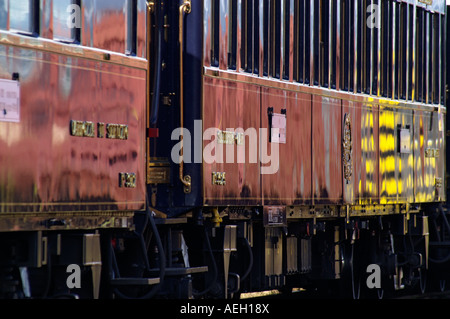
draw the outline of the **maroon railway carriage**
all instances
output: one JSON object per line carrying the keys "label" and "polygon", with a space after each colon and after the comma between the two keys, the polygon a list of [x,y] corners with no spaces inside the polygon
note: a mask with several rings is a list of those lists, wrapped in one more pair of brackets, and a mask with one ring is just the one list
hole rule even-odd
{"label": "maroon railway carriage", "polygon": [[[232,128],[267,128],[271,137],[275,127],[277,138],[257,146],[266,151],[276,144],[280,167],[275,173],[263,174],[264,163],[223,164],[219,163],[203,163],[204,204],[224,210],[231,223],[239,224],[247,220],[247,232],[243,237],[264,256],[261,270],[265,277],[242,285],[247,288],[263,283],[266,287],[305,285],[303,278],[324,279],[341,278],[341,285],[355,298],[365,286],[368,265],[379,264],[383,270],[383,288],[375,290],[382,296],[383,291],[418,286],[424,289],[428,269],[442,269],[448,247],[441,242],[445,237],[439,224],[447,219],[441,204],[446,201],[445,174],[446,109],[445,105],[446,7],[443,1],[331,1],[244,1],[204,1],[203,70],[203,128],[217,127],[220,135]],[[247,155],[249,151],[246,132],[235,134],[235,150],[244,147]],[[262,225],[251,219],[242,207],[262,213]],[[210,182],[217,172],[226,177],[226,183]],[[445,276],[441,274],[432,279],[443,284]]]}
{"label": "maroon railway carriage", "polygon": [[136,1],[0,1],[0,84],[2,114],[0,118],[0,225],[2,278],[17,278],[16,267],[22,268],[22,285],[14,286],[14,280],[1,284],[9,287],[0,293],[5,297],[18,296],[33,297],[56,294],[61,287],[46,287],[46,281],[37,279],[39,275],[46,279],[47,268],[54,268],[53,280],[58,277],[59,267],[65,275],[65,265],[76,264],[91,271],[94,289],[85,289],[88,296],[98,297],[101,265],[99,229],[130,229],[133,225],[133,212],[145,209],[145,147],[147,69],[146,48],[146,4],[141,0],[138,7]]}

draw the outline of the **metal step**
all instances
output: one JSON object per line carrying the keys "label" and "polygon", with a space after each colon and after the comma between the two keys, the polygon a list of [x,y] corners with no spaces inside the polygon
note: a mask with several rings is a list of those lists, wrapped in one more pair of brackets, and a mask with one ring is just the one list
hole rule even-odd
{"label": "metal step", "polygon": [[156,218],[155,220],[155,224],[160,225],[169,225],[186,224],[187,222],[187,218]]}
{"label": "metal step", "polygon": [[[209,267],[205,266],[201,266],[203,267],[198,267],[178,268],[166,268],[165,271],[165,276],[180,276],[192,274],[207,272]],[[150,270],[151,274],[159,274],[160,270],[159,268],[155,268]]]}
{"label": "metal step", "polygon": [[149,286],[157,284],[161,283],[160,282],[160,278],[116,278],[111,280],[111,285],[116,286]]}

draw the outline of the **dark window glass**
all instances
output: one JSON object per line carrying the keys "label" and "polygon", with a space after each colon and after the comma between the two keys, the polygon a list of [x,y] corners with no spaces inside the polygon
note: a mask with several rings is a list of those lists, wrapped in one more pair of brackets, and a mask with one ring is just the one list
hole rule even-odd
{"label": "dark window glass", "polygon": [[336,63],[337,55],[336,51],[337,45],[337,6],[339,2],[338,0],[333,0],[332,3],[332,14],[331,29],[330,27],[331,33],[331,57],[330,82],[331,80],[330,86],[331,88],[336,89]]}
{"label": "dark window glass", "polygon": [[130,55],[136,55],[137,49],[137,0],[128,0],[127,7],[127,34],[126,53]]}
{"label": "dark window glass", "polygon": [[424,40],[424,20],[423,18],[424,14],[423,10],[418,9],[416,13],[416,56],[416,82],[415,80],[416,87],[415,92],[416,98],[415,96],[416,101],[423,102],[423,86],[424,68],[425,64],[423,63],[424,59],[424,47],[425,49]]}
{"label": "dark window glass", "polygon": [[237,0],[229,0],[229,15],[230,19],[229,24],[229,32],[228,55],[228,68],[231,69],[236,70],[236,63],[237,41]]}
{"label": "dark window glass", "polygon": [[309,0],[305,0],[304,21],[304,63],[303,68],[304,80],[303,84],[310,84],[310,48],[311,44],[310,29],[311,25],[310,24],[310,19],[311,21],[310,15],[311,5]]}
{"label": "dark window glass", "polygon": [[289,80],[290,56],[290,8],[290,1],[285,1],[284,3],[283,14],[283,28],[284,32],[283,41],[283,79]]}
{"label": "dark window glass", "polygon": [[212,21],[211,26],[212,24],[211,41],[211,66],[219,67],[219,39],[220,29],[219,31],[220,23],[220,1],[218,0],[212,0],[211,5],[212,14],[211,17]]}
{"label": "dark window glass", "polygon": [[269,15],[271,6],[270,5],[269,1],[264,1],[264,6],[263,11],[264,15],[263,22],[264,20],[263,31],[263,37],[264,41],[263,50],[263,59],[264,57],[263,66],[263,72],[264,76],[268,76],[269,72],[269,63],[270,53],[269,48],[270,36],[269,38],[270,32],[270,24]]}
{"label": "dark window glass", "polygon": [[439,65],[440,41],[439,32],[440,29],[439,24],[440,14],[436,12],[433,16],[433,35],[432,39],[433,39],[432,55],[433,64],[431,76],[433,77],[433,84],[432,89],[433,103],[438,105],[439,101],[439,76],[440,72]]}
{"label": "dark window glass", "polygon": [[320,29],[318,33],[320,38],[319,39],[319,64],[318,77],[321,86],[328,87],[329,63],[329,41],[330,23],[333,21],[330,21],[330,15],[329,0],[321,0],[320,2],[319,21],[317,21],[320,25]]}

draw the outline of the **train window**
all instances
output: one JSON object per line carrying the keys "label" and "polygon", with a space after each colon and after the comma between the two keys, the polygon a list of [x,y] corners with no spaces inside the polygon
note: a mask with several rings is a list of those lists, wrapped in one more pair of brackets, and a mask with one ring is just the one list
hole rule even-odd
{"label": "train window", "polygon": [[62,0],[58,1],[53,1],[53,35],[55,39],[64,40],[68,41],[72,40],[72,28],[69,27],[72,22],[75,24],[75,22],[70,20],[70,13],[67,11],[72,4],[72,0]]}
{"label": "train window", "polygon": [[311,68],[312,67],[311,62],[311,48],[312,44],[311,37],[311,13],[310,15],[311,9],[311,1],[305,0],[304,21],[304,56],[303,63],[304,84],[310,84]]}
{"label": "train window", "polygon": [[315,48],[318,49],[318,54],[316,54],[315,61],[317,56],[318,58],[317,63],[315,63],[317,69],[316,69],[315,73],[318,80],[321,86],[328,87],[329,63],[329,49],[330,41],[329,37],[330,31],[330,25],[332,21],[330,21],[330,11],[329,0],[320,0],[320,8],[316,7],[317,14],[315,19],[318,19],[316,25],[319,25],[318,39],[319,46]]}
{"label": "train window", "polygon": [[394,58],[393,54],[394,50],[394,39],[395,32],[394,30],[396,26],[395,19],[395,14],[393,0],[388,3],[388,28],[386,37],[387,41],[386,46],[387,55],[386,60],[386,77],[387,97],[392,98],[393,94],[393,82],[395,81],[394,74]]}
{"label": "train window", "polygon": [[[372,60],[373,60],[371,47],[372,47],[372,28],[366,27],[364,30],[364,47],[363,54],[363,68],[362,72],[364,72],[363,79],[363,92],[367,94],[371,93],[370,86],[371,88],[372,64],[373,64]],[[372,13],[369,9],[369,12],[365,15],[367,21]],[[367,1],[364,3],[367,4]]]}
{"label": "train window", "polygon": [[412,102],[413,96],[413,91],[416,92],[413,88],[413,77],[415,73],[414,66],[413,51],[415,38],[414,37],[414,25],[415,23],[414,10],[413,6],[408,4],[408,20],[407,24],[408,32],[408,39],[407,62],[408,60],[407,71],[407,99]]}
{"label": "train window", "polygon": [[337,64],[336,66],[337,52],[336,50],[337,46],[337,12],[338,0],[333,0],[329,3],[331,3],[330,14],[329,37],[330,41],[329,52],[329,67],[330,65],[329,72],[329,87],[336,90],[336,70]]}
{"label": "train window", "polygon": [[342,11],[341,30],[341,47],[342,49],[341,54],[342,68],[341,73],[342,79],[341,84],[342,82],[341,88],[345,91],[353,91],[354,81],[354,63],[355,59],[354,40],[354,30],[355,26],[354,15],[354,8],[355,4],[354,1],[348,0],[342,2],[342,6],[341,13]]}
{"label": "train window", "polygon": [[348,83],[349,81],[348,90],[352,92],[354,91],[355,77],[356,72],[355,67],[355,63],[357,56],[355,45],[355,34],[357,22],[355,20],[355,8],[358,2],[354,1],[348,1],[347,10],[348,8],[348,13],[349,27],[346,31],[349,37],[348,39],[349,43],[348,44],[349,68]]}
{"label": "train window", "polygon": [[363,6],[363,2],[357,1],[355,4],[355,26],[354,30],[355,36],[355,63],[356,69],[355,67],[356,88],[356,92],[361,93],[362,91],[362,68],[363,70],[362,63],[362,48],[364,28],[366,24],[364,17],[364,13],[367,8]]}
{"label": "train window", "polygon": [[291,12],[290,1],[284,0],[283,6],[282,4],[283,14],[282,36],[283,42],[282,46],[283,74],[283,79],[287,80],[289,79],[290,57],[290,20]]}
{"label": "train window", "polygon": [[228,35],[229,33],[228,42],[228,68],[231,69],[236,70],[236,63],[237,41],[237,0],[229,0],[229,5],[228,3],[230,21],[229,22],[229,28]]}
{"label": "train window", "polygon": [[312,66],[313,70],[312,74],[313,74],[311,81],[314,85],[319,85],[319,79],[320,75],[319,70],[320,59],[321,41],[321,17],[320,13],[321,9],[321,0],[314,0],[313,3],[312,14],[313,12],[313,30],[312,41],[313,39],[312,48],[313,62]]}
{"label": "train window", "polygon": [[[380,44],[378,40],[379,34],[379,29],[375,27],[370,29],[374,32],[372,32],[372,54],[373,58],[372,71],[372,95],[378,95],[378,84],[379,72],[378,74],[379,66],[379,57],[380,59],[379,52],[380,49],[379,44]],[[373,0],[373,4],[378,6],[380,1],[381,0]]]}
{"label": "train window", "polygon": [[306,79],[306,74],[309,74],[309,38],[309,11],[307,11],[307,6],[309,3],[309,1],[295,1],[294,20],[294,79],[300,83],[308,83]]}
{"label": "train window", "polygon": [[7,27],[8,6],[8,0],[0,0],[0,29],[7,29],[8,25]]}
{"label": "train window", "polygon": [[418,9],[416,13],[416,67],[415,92],[415,100],[421,102],[423,101],[423,89],[424,67],[424,34],[424,11]]}
{"label": "train window", "polygon": [[390,66],[389,61],[390,53],[390,32],[391,28],[389,26],[391,21],[390,16],[390,2],[386,1],[382,1],[381,6],[381,31],[381,68],[381,75],[380,84],[381,82],[380,92],[381,96],[385,97],[389,96],[388,88],[389,86],[389,72]]}
{"label": "train window", "polygon": [[249,56],[251,56],[250,52],[252,47],[252,38],[250,34],[252,23],[252,5],[251,0],[242,0],[242,7],[241,12],[242,16],[241,19],[242,23],[241,42],[241,59],[242,67],[246,72],[250,72],[251,68],[249,64],[249,60],[250,60]]}
{"label": "train window", "polygon": [[406,46],[407,40],[407,9],[406,11],[407,4],[403,3],[400,6],[400,23],[399,27],[400,31],[400,39],[399,37],[400,48],[399,46],[400,51],[398,63],[399,63],[399,99],[406,99],[406,52],[407,44]]}
{"label": "train window", "polygon": [[433,97],[432,95],[433,91],[433,43],[434,45],[433,36],[433,17],[432,13],[428,12],[427,13],[428,17],[427,18],[427,30],[428,34],[427,53],[427,99],[426,103],[432,103]]}
{"label": "train window", "polygon": [[392,85],[393,91],[393,99],[399,99],[399,89],[400,69],[400,44],[401,36],[400,38],[401,31],[400,33],[401,26],[400,15],[401,17],[400,10],[400,6],[398,2],[393,2],[393,8],[394,12],[393,13],[394,17],[393,36],[392,58],[393,60],[393,81]]}
{"label": "train window", "polygon": [[281,38],[281,0],[270,0],[269,15],[269,51],[270,49],[269,58],[269,75],[275,78],[280,78]]}
{"label": "train window", "polygon": [[340,18],[341,24],[340,23],[341,28],[340,31],[341,47],[340,45],[341,50],[340,55],[341,59],[340,72],[341,79],[340,80],[341,90],[348,91],[348,63],[347,54],[348,50],[347,46],[349,41],[347,32],[345,32],[348,27],[348,19],[346,19],[347,14],[346,13],[348,10],[346,1],[342,1],[341,4],[341,11],[340,9],[341,14]]}
{"label": "train window", "polygon": [[10,8],[9,6],[10,16],[9,14],[10,22],[10,29],[13,30],[36,36],[39,34],[39,0],[15,0],[9,2]]}
{"label": "train window", "polygon": [[260,53],[259,52],[260,43],[259,36],[260,38],[259,32],[260,34],[259,19],[259,0],[254,0],[253,5],[253,11],[254,15],[253,16],[253,29],[252,27],[253,33],[253,72],[256,74],[260,73],[259,72],[259,57]]}
{"label": "train window", "polygon": [[433,16],[433,26],[432,30],[433,34],[432,39],[433,43],[432,52],[432,72],[431,74],[433,83],[432,88],[432,103],[439,104],[439,78],[440,72],[439,68],[440,38],[439,30],[440,30],[439,26],[440,14],[436,12]]}
{"label": "train window", "polygon": [[127,0],[127,13],[126,17],[127,25],[126,54],[131,55],[136,55],[137,49],[137,0]]}
{"label": "train window", "polygon": [[264,0],[263,7],[263,32],[262,36],[263,40],[263,74],[264,76],[268,76],[269,72],[269,59],[270,55],[269,48],[269,17],[270,7],[268,2]]}
{"label": "train window", "polygon": [[428,103],[428,92],[429,80],[428,82],[429,76],[429,67],[430,69],[429,60],[430,51],[429,48],[429,31],[430,27],[429,16],[430,13],[424,11],[424,21],[423,19],[424,26],[423,37],[424,35],[423,44],[424,51],[423,68],[424,72],[423,83],[423,102]]}
{"label": "train window", "polygon": [[211,3],[211,12],[212,10],[211,18],[212,22],[211,24],[212,28],[211,33],[211,66],[219,67],[219,35],[220,17],[219,12],[220,14],[220,1],[218,0],[212,0]]}
{"label": "train window", "polygon": [[79,21],[80,0],[75,1],[73,0],[63,0],[59,1],[53,1],[53,35],[54,39],[66,42],[80,42],[80,35],[81,21]]}
{"label": "train window", "polygon": [[244,71],[252,73],[258,73],[259,65],[259,0],[243,0],[241,12],[242,16],[241,50],[241,61]]}
{"label": "train window", "polygon": [[447,66],[445,60],[446,62],[446,37],[448,40],[448,35],[446,35],[446,17],[441,15],[440,18],[441,18],[440,23],[441,32],[440,37],[439,36],[441,42],[440,53],[440,64],[439,68],[440,72],[440,104],[445,106],[446,82],[444,77],[446,73],[441,70],[445,70]]}

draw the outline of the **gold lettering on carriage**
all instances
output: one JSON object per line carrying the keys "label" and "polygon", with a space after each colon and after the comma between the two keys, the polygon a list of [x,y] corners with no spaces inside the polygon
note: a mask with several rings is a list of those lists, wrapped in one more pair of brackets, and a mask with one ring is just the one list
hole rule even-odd
{"label": "gold lettering on carriage", "polygon": [[244,143],[244,135],[243,133],[227,131],[220,131],[220,129],[217,133],[218,137],[218,144],[225,144],[232,145],[236,143],[238,145],[243,145]]}
{"label": "gold lettering on carriage", "polygon": [[212,184],[214,185],[225,186],[226,184],[226,173],[224,172],[212,172]]}
{"label": "gold lettering on carriage", "polygon": [[72,120],[70,124],[71,134],[72,136],[83,137],[88,137],[92,138],[95,137],[94,132],[95,131],[93,122],[85,121],[80,121]]}
{"label": "gold lettering on carriage", "polygon": [[136,174],[134,173],[125,173],[121,172],[120,174],[119,172],[119,187],[122,188],[136,188],[136,180],[137,182]]}
{"label": "gold lettering on carriage", "polygon": [[[96,138],[94,137],[102,138],[124,140],[128,140],[128,125],[120,124],[107,124],[100,122],[96,124],[94,122],[86,121],[70,120],[70,135],[77,137],[83,137]],[[97,136],[95,133],[95,129],[97,126]]]}
{"label": "gold lettering on carriage", "polygon": [[127,125],[115,124],[108,124],[106,125],[107,137],[109,139],[114,139],[127,140],[128,138],[128,127]]}

